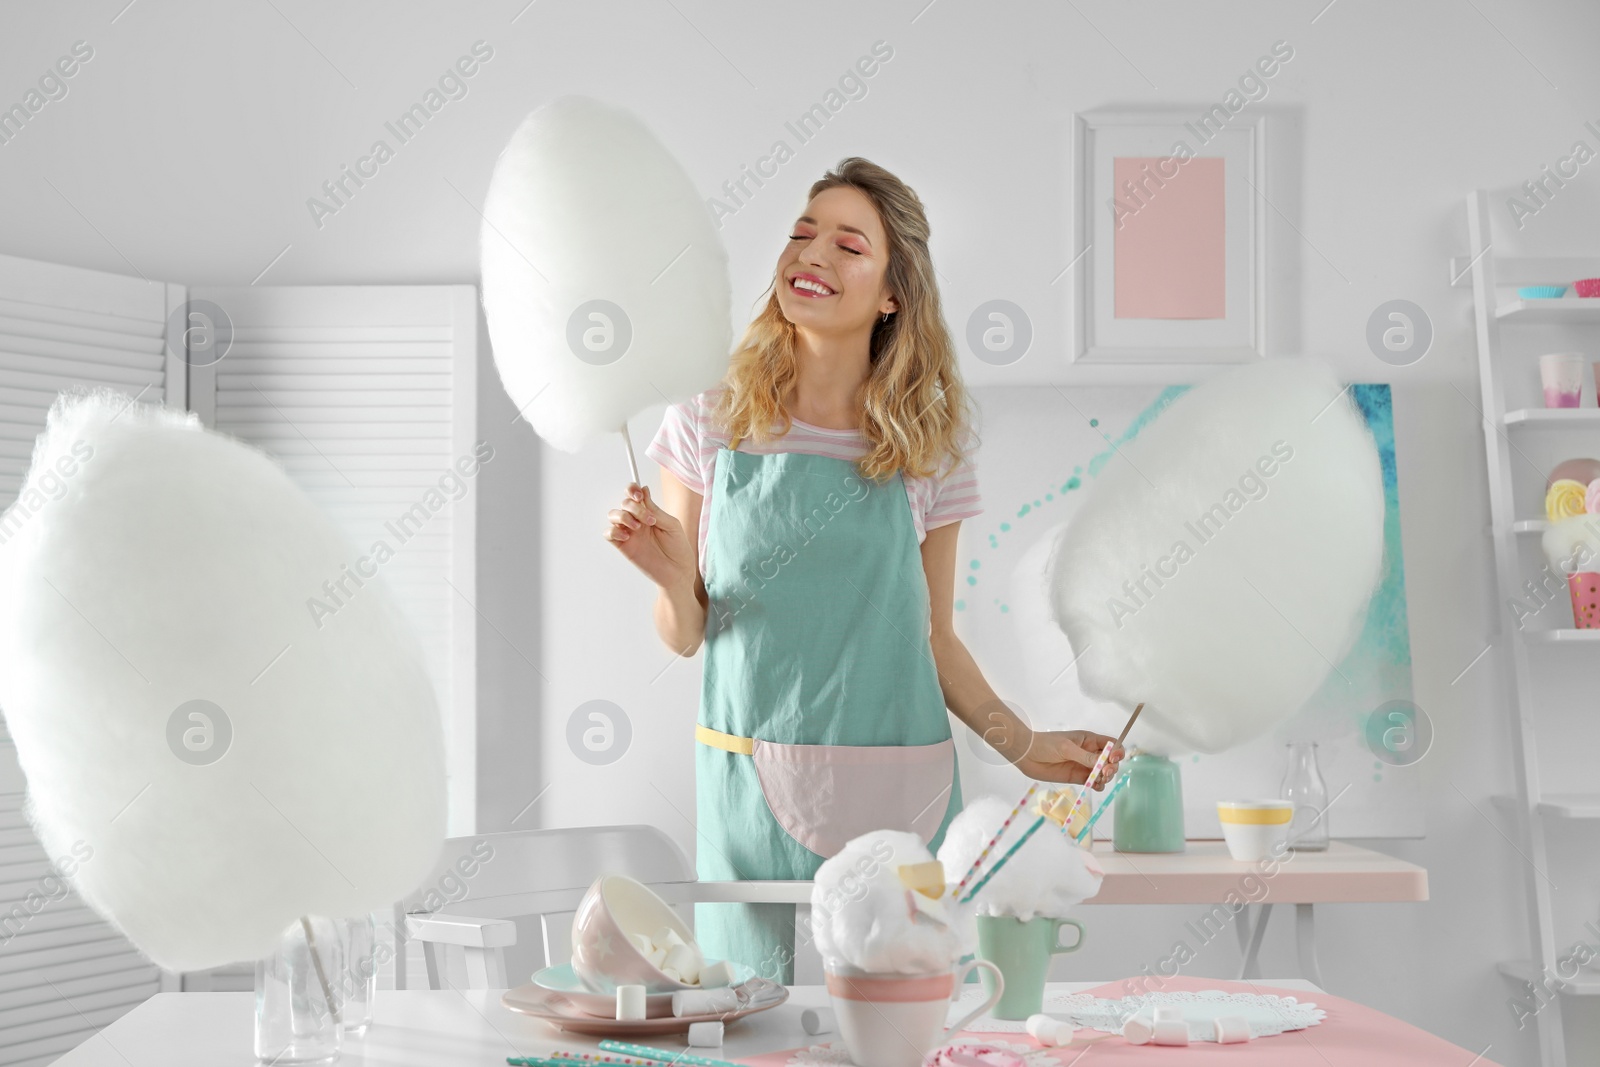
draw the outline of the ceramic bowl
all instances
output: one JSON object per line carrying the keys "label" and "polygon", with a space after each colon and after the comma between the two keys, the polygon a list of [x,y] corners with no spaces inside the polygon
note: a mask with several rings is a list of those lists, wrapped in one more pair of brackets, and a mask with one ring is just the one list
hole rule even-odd
{"label": "ceramic bowl", "polygon": [[660,993],[701,987],[672,979],[649,961],[628,938],[630,932],[650,937],[663,926],[672,927],[685,942],[694,943],[693,933],[667,902],[643,884],[625,875],[602,875],[587,890],[574,913],[571,930],[572,969],[587,986],[599,993],[614,993],[618,985],[643,985],[647,993]]}
{"label": "ceramic bowl", "polygon": [[1227,847],[1232,858],[1237,861],[1257,861],[1283,852],[1287,844],[1294,806],[1291,801],[1272,799],[1218,801],[1217,809]]}

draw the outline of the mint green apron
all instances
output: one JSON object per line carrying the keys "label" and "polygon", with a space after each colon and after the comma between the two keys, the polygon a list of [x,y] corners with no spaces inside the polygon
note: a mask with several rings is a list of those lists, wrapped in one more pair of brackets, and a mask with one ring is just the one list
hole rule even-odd
{"label": "mint green apron", "polygon": [[[928,588],[904,480],[898,473],[880,485],[861,477],[851,461],[802,453],[738,453],[737,441],[717,453],[707,532],[705,657],[696,746],[698,876],[710,880],[811,879],[823,861],[861,833],[884,828],[916,832],[935,852],[961,803],[954,742],[930,647]],[[739,960],[775,982],[793,982],[795,905],[700,903],[695,906],[695,935],[707,959]]]}

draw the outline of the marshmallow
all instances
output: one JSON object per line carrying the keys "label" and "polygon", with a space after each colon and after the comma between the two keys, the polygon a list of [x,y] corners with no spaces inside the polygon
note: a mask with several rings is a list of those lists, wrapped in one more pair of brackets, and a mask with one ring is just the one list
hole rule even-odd
{"label": "marshmallow", "polygon": [[720,1047],[723,1042],[723,1032],[724,1024],[720,1021],[701,1021],[690,1024],[688,1031],[688,1045],[702,1047]]}
{"label": "marshmallow", "polygon": [[801,1026],[808,1035],[816,1035],[834,1031],[836,1027],[835,1017],[832,1009],[827,1007],[804,1009],[801,1014]]}
{"label": "marshmallow", "polygon": [[652,947],[649,951],[645,953],[646,957],[651,964],[659,969],[664,964],[666,954],[665,950],[658,947]]}
{"label": "marshmallow", "polygon": [[1176,1021],[1181,1021],[1184,1017],[1182,1009],[1175,1005],[1155,1005],[1153,1009],[1153,1021],[1157,1023]]}
{"label": "marshmallow", "polygon": [[707,989],[732,985],[733,972],[730,964],[725,960],[719,960],[702,966],[699,971],[699,982],[703,990]]}
{"label": "marshmallow", "polygon": [[1181,1020],[1158,1021],[1153,1023],[1152,1043],[1159,1045],[1184,1046],[1190,1044],[1190,1036],[1187,1023]]}
{"label": "marshmallow", "polygon": [[670,966],[664,964],[659,967],[662,974],[671,981],[678,982],[684,982],[683,977],[678,970]]}
{"label": "marshmallow", "polygon": [[1217,1043],[1236,1043],[1250,1041],[1253,1037],[1248,1021],[1243,1016],[1222,1016],[1214,1019],[1215,1039]]}
{"label": "marshmallow", "polygon": [[619,1020],[642,1020],[646,1018],[646,1000],[645,989],[643,985],[631,984],[633,985],[619,985],[616,990],[616,1005],[615,1018]]}
{"label": "marshmallow", "polygon": [[737,1010],[739,1003],[737,992],[729,987],[716,989],[680,990],[672,993],[672,1010],[675,1017],[711,1014]]}
{"label": "marshmallow", "polygon": [[664,925],[652,935],[651,939],[656,946],[664,950],[669,950],[674,946],[686,944],[685,942],[675,929],[668,925]]}
{"label": "marshmallow", "polygon": [[1075,1031],[1071,1023],[1042,1013],[1036,1013],[1028,1018],[1025,1027],[1028,1033],[1045,1046],[1060,1046],[1068,1044],[1073,1038]]}
{"label": "marshmallow", "polygon": [[696,983],[699,973],[703,960],[697,946],[681,943],[670,948],[666,953],[661,969],[674,971],[686,983]]}
{"label": "marshmallow", "polygon": [[1149,1043],[1154,1035],[1154,1024],[1148,1019],[1138,1015],[1134,1015],[1125,1020],[1122,1030],[1122,1036],[1132,1044],[1141,1045]]}

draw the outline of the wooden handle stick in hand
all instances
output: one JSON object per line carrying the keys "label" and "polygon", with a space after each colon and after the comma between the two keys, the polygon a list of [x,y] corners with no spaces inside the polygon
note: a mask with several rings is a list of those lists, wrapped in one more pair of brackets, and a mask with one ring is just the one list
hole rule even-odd
{"label": "wooden handle stick in hand", "polygon": [[626,421],[619,427],[624,441],[633,484],[639,484],[639,473]]}
{"label": "wooden handle stick in hand", "polygon": [[1101,774],[1113,748],[1120,746],[1138,717],[1145,703],[1141,702],[1136,707],[1117,739],[1106,744],[1085,781],[1083,790],[1079,792],[1068,818],[1062,824],[1063,830],[1070,824],[1079,811],[1087,809],[1086,799],[1087,793]]}

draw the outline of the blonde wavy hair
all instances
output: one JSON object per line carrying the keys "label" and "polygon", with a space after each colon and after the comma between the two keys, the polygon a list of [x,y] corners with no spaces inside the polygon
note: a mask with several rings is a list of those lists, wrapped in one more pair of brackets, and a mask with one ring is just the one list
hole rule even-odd
{"label": "blonde wavy hair", "polygon": [[[952,469],[966,458],[966,447],[979,441],[972,427],[969,394],[960,380],[955,348],[943,320],[935,273],[928,247],[929,227],[919,196],[891,172],[861,157],[847,157],[810,187],[808,201],[826,189],[843,185],[857,189],[872,202],[888,236],[886,283],[900,309],[874,321],[869,344],[870,371],[858,394],[867,449],[856,465],[862,476],[881,483],[898,471],[917,478],[939,474],[941,461],[948,455]],[[763,307],[747,328],[733,356],[712,415],[735,439],[770,440],[786,433],[793,424],[781,401],[797,378],[796,329],[783,315],[776,295],[777,271]]]}

